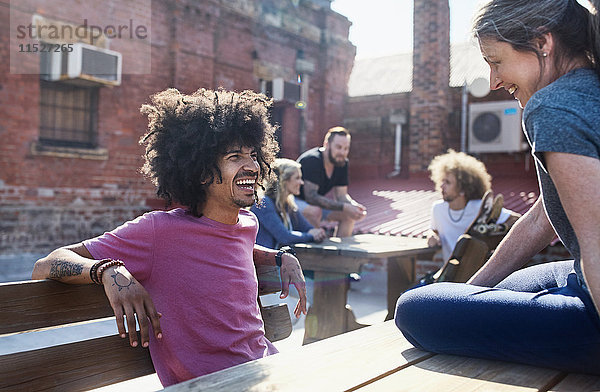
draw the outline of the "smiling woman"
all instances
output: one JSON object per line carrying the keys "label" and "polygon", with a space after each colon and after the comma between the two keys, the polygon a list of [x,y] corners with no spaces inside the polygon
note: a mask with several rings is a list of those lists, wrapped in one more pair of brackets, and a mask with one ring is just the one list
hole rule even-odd
{"label": "smiling woman", "polygon": [[323,229],[313,227],[300,213],[296,205],[294,196],[300,194],[300,187],[303,183],[300,163],[287,159],[281,158],[274,161],[273,168],[276,177],[269,180],[266,186],[265,196],[260,202],[251,207],[251,211],[256,214],[260,224],[257,236],[257,244],[270,248],[276,249],[284,245],[289,245],[301,242],[321,241],[326,237]]}
{"label": "smiling woman", "polygon": [[[516,97],[523,108],[533,93],[574,69],[589,67],[594,55],[590,49],[596,38],[592,35],[588,36],[588,27],[593,21],[587,22],[589,11],[574,0],[540,0],[535,2],[545,11],[533,10],[527,5],[489,4],[482,9],[481,13],[475,20],[475,34],[479,40],[483,57],[490,65],[491,70],[490,79],[492,89],[504,88]],[[580,19],[583,23],[572,23]]]}
{"label": "smiling woman", "polygon": [[[434,352],[512,361],[582,373],[600,374],[600,225],[600,63],[600,0],[588,1],[589,10],[575,0],[491,0],[482,7],[474,22],[474,32],[479,41],[483,56],[490,66],[491,89],[503,88],[513,94],[524,108],[523,125],[535,159],[541,196],[529,211],[513,227],[486,264],[465,284],[440,283],[409,290],[398,299],[395,323],[408,339],[418,347]],[[546,247],[555,237],[559,237],[574,260],[548,263],[521,269],[536,253]]]}

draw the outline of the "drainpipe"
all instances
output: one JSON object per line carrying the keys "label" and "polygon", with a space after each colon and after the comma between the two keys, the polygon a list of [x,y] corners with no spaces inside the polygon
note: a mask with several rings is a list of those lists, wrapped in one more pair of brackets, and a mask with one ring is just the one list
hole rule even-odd
{"label": "drainpipe", "polygon": [[309,105],[309,95],[310,77],[315,71],[316,67],[314,62],[305,58],[304,52],[298,49],[295,67],[298,79],[298,83],[300,84],[300,101],[296,103],[296,108],[300,109],[299,128],[299,155],[306,151],[307,147],[307,115],[306,111]]}
{"label": "drainpipe", "polygon": [[406,114],[402,112],[400,113],[392,114],[389,119],[390,123],[395,124],[395,142],[394,165],[394,170],[385,177],[389,178],[394,177],[401,173],[401,163],[402,141],[402,127],[406,122]]}
{"label": "drainpipe", "polygon": [[309,74],[303,73],[297,75],[299,79],[301,92],[300,93],[300,101],[304,103],[300,111],[299,138],[299,154],[301,154],[307,150],[306,119],[306,109],[308,106],[309,78]]}
{"label": "drainpipe", "polygon": [[461,113],[461,144],[460,151],[467,153],[466,143],[467,129],[467,117],[468,95],[468,89],[466,79],[462,87]]}

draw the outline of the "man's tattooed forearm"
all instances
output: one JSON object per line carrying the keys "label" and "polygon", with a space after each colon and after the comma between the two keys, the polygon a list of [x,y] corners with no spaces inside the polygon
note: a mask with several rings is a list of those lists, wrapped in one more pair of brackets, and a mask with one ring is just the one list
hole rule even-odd
{"label": "man's tattooed forearm", "polygon": [[253,253],[253,258],[255,262],[259,265],[264,264],[266,261],[270,264],[275,265],[275,257],[276,253],[270,252],[265,251],[261,249],[254,248]]}
{"label": "man's tattooed forearm", "polygon": [[83,270],[83,265],[67,261],[61,260],[57,260],[52,262],[50,272],[50,278],[58,278],[72,276],[80,275]]}

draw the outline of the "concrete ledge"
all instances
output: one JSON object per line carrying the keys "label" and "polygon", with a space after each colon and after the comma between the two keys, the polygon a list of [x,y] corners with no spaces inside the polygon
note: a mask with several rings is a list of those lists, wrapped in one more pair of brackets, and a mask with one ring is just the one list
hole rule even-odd
{"label": "concrete ledge", "polygon": [[108,160],[108,150],[104,148],[85,148],[63,147],[45,145],[37,141],[36,141],[31,144],[31,154],[35,156],[49,156],[63,158],[72,158],[98,160]]}

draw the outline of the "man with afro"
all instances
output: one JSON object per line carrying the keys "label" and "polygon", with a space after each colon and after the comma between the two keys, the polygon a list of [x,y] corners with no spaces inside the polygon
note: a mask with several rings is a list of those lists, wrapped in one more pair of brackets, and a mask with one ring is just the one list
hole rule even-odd
{"label": "man with afro", "polygon": [[[441,246],[444,261],[449,259],[459,238],[463,234],[478,215],[484,194],[491,189],[491,176],[488,172],[483,162],[463,152],[459,152],[449,149],[447,153],[436,156],[429,165],[430,177],[435,184],[436,188],[441,194],[442,200],[435,202],[432,207],[431,229],[428,235],[428,242],[430,246]],[[503,207],[496,223],[504,223],[511,227],[520,215]]]}
{"label": "man with afro", "polygon": [[294,315],[306,314],[306,295],[304,279],[298,261],[294,256],[254,245],[258,227],[255,215],[244,208],[252,205],[256,198],[256,188],[269,173],[269,166],[277,152],[273,126],[269,123],[268,109],[271,102],[263,95],[247,91],[236,93],[220,89],[216,91],[202,89],[186,96],[173,88],[153,95],[150,102],[140,109],[149,119],[148,131],[139,142],[145,146],[145,163],[141,171],[157,186],[157,194],[170,205],[173,201],[183,207],[147,213],[95,238],[57,249],[35,263],[33,279],[49,278],[68,283],[102,283],[115,314],[119,333],[126,338],[125,315],[131,346],[137,346],[136,317],[140,326],[142,347],[149,347],[154,366],[163,385],[169,385],[275,353],[276,349],[266,338],[257,300],[258,290],[255,265],[279,265],[282,279],[282,299],[288,295],[290,282],[301,294]]}

